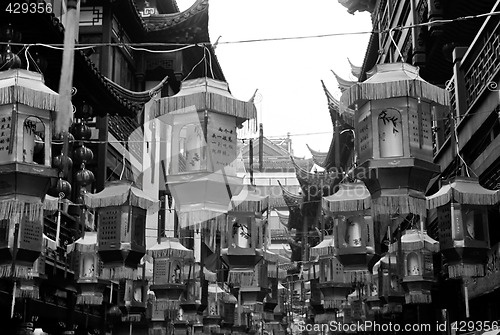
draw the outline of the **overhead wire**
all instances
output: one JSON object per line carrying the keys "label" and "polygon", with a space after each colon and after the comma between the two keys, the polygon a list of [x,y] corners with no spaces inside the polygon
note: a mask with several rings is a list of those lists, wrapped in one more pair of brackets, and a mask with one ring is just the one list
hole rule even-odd
{"label": "overhead wire", "polygon": [[[500,11],[494,11],[486,13],[459,17],[451,19],[441,19],[415,24],[404,25],[392,27],[387,29],[366,31],[345,32],[318,34],[298,36],[262,38],[228,41],[220,41],[220,36],[217,40],[216,45],[229,44],[237,44],[261,42],[276,41],[296,40],[331,37],[370,34],[377,34],[390,33],[393,31],[410,29],[418,27],[426,27],[437,26],[450,23],[487,17],[500,15]],[[79,43],[75,46],[74,50],[81,50],[99,47],[107,47],[111,46],[126,47],[136,50],[155,53],[166,53],[179,51],[188,48],[196,46],[205,46],[209,45],[214,46],[209,40],[205,42],[191,43],[151,42],[131,43],[118,42],[96,43]],[[56,49],[63,50],[64,45],[61,43],[34,43],[29,46],[41,46]],[[163,47],[181,46],[181,48],[173,50],[172,49],[162,50],[147,49],[148,45],[150,47]],[[23,46],[26,44],[13,42],[0,42],[0,45],[10,44],[11,45]]]}

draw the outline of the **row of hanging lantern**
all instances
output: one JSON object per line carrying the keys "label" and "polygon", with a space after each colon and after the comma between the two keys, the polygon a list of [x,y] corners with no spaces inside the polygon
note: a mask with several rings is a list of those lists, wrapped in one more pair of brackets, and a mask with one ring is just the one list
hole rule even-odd
{"label": "row of hanging lantern", "polygon": [[44,243],[43,230],[43,201],[50,184],[57,176],[57,171],[51,168],[51,149],[50,142],[53,120],[58,109],[58,94],[45,86],[42,75],[25,70],[11,68],[0,73],[0,89],[3,93],[0,103],[0,180],[2,186],[0,193],[0,229],[2,238],[0,242],[0,278],[12,281],[13,306],[17,297],[38,298],[38,285],[33,278],[42,272]]}
{"label": "row of hanging lantern", "polygon": [[[394,250],[383,258],[376,267],[379,278],[377,291],[388,305],[392,296],[398,301],[399,282],[403,283],[407,303],[431,303],[430,288],[435,280],[432,264],[432,254],[438,250],[438,243],[430,238],[423,229],[426,216],[426,199],[424,193],[431,178],[439,172],[439,167],[433,163],[432,138],[432,116],[431,111],[434,104],[445,106],[450,102],[446,91],[424,81],[418,74],[418,69],[408,64],[396,63],[376,65],[368,74],[369,78],[346,89],[341,96],[341,105],[355,110],[356,142],[359,164],[354,172],[355,178],[363,181],[370,194],[372,220],[377,224],[372,231],[377,245],[381,244],[387,230],[394,232],[398,228],[403,230],[406,217],[415,217],[420,223],[421,230],[409,230],[401,232],[398,242],[390,247]],[[400,271],[399,281],[393,272],[399,267]],[[396,261],[399,265],[394,267],[391,260]],[[396,253],[396,259],[392,258],[392,253]],[[392,241],[390,233],[387,240]],[[344,247],[340,244],[339,249]]]}
{"label": "row of hanging lantern", "polygon": [[253,309],[263,303],[268,293],[268,262],[264,242],[266,214],[268,210],[268,197],[259,195],[252,187],[246,187],[241,193],[232,198],[232,207],[227,216],[226,235],[222,242],[221,256],[229,266],[228,282],[234,287],[234,295],[238,297],[237,326],[251,326],[250,317]]}
{"label": "row of hanging lantern", "polygon": [[[206,322],[217,328],[221,324],[233,324],[228,318],[235,305],[235,297],[221,291],[221,299],[215,299],[221,290],[216,281],[208,284],[206,271],[201,258],[201,235],[205,226],[212,224],[210,220],[215,218],[217,222],[225,221],[220,230],[228,233],[228,240],[222,253],[231,269],[237,265],[254,270],[255,263],[263,257],[257,250],[261,249],[262,241],[258,239],[261,213],[256,217],[255,211],[245,212],[232,211],[232,198],[242,190],[242,178],[237,177],[234,163],[237,156],[237,129],[242,127],[243,122],[256,118],[256,109],[252,101],[248,102],[239,101],[232,97],[225,82],[206,77],[183,81],[179,92],[175,95],[157,100],[151,110],[157,121],[166,125],[168,139],[167,152],[169,165],[165,167],[166,186],[174,199],[174,204],[181,228],[198,229],[194,234],[194,260],[189,272],[193,275],[185,283],[187,288],[181,298],[180,306],[185,316],[175,324],[175,332],[182,332],[188,327],[199,328],[201,315],[208,304],[209,309],[205,313]],[[256,292],[249,292],[249,297]],[[224,239],[226,234],[221,233]]]}
{"label": "row of hanging lantern", "polygon": [[[353,175],[367,186],[363,193],[363,185],[341,185],[337,193],[323,199],[324,210],[332,227],[332,235],[327,234],[319,245],[311,249],[312,254],[317,256],[320,267],[319,283],[326,303],[330,295],[335,297],[343,315],[350,315],[362,293],[353,293],[346,300],[345,291],[336,296],[331,292],[340,291],[326,275],[337,266],[337,274],[341,275],[340,266],[349,271],[370,270],[374,263],[373,274],[376,280],[370,284],[364,298],[366,304],[381,313],[394,315],[401,312],[403,304],[428,304],[432,302],[431,290],[437,279],[432,256],[439,251],[443,254],[448,276],[452,278],[484,276],[484,265],[489,244],[487,208],[498,203],[499,193],[482,188],[476,179],[457,177],[451,180],[434,195],[426,198],[424,193],[431,178],[439,173],[439,167],[433,161],[431,125],[432,121],[431,111],[434,105],[447,106],[449,101],[448,92],[429,84],[420,78],[416,68],[407,64],[381,64],[370,71],[368,80],[356,84],[344,91],[341,100],[343,105],[355,110],[357,148],[359,163]],[[437,212],[440,235],[440,243],[431,238],[424,229],[428,210]],[[380,251],[377,247],[385,240],[390,241],[389,250],[378,262]],[[358,194],[350,195],[349,190]]]}

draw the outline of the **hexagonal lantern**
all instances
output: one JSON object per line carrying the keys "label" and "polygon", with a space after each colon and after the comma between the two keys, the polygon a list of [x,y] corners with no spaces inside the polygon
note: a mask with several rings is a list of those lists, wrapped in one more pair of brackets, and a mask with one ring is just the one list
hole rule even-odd
{"label": "hexagonal lantern", "polygon": [[341,105],[355,110],[356,142],[359,164],[355,172],[356,177],[364,182],[372,197],[372,210],[376,216],[380,214],[411,213],[424,217],[426,213],[425,198],[424,193],[431,178],[439,172],[439,166],[433,163],[432,134],[432,118],[431,109],[434,104],[449,106],[449,92],[426,82],[419,76],[417,68],[405,63],[378,64],[369,73],[370,77],[363,82],[357,83],[344,91],[341,98]]}
{"label": "hexagonal lantern", "polygon": [[378,258],[375,247],[379,245],[375,243],[376,237],[374,234],[374,225],[370,210],[371,202],[370,194],[362,182],[352,183],[339,184],[338,190],[335,194],[323,198],[322,203],[323,209],[325,213],[333,218],[335,226],[335,234],[334,234],[337,258],[344,266],[344,270],[348,271],[353,270],[366,270],[378,260]]}
{"label": "hexagonal lantern", "polygon": [[334,256],[335,251],[334,244],[334,235],[326,236],[321,243],[311,249],[311,256],[318,259],[319,267],[319,275],[318,286],[323,296],[323,306],[326,314],[330,314],[334,311],[340,309],[341,306],[347,299],[348,294],[352,291],[352,284],[344,269],[344,267],[338,258]]}
{"label": "hexagonal lantern", "polygon": [[120,280],[125,279],[134,281],[137,277],[137,267],[146,250],[145,243],[146,211],[156,212],[159,208],[159,202],[150,198],[141,190],[128,181],[115,181],[107,184],[102,192],[95,194],[85,194],[84,202],[87,207],[96,209],[98,226],[98,252],[103,265],[101,278],[105,279]]}
{"label": "hexagonal lantern", "polygon": [[67,251],[76,262],[75,274],[78,289],[77,304],[94,305],[101,305],[103,301],[103,293],[107,282],[99,278],[100,272],[100,262],[97,250],[97,232],[86,232],[80,239],[67,246]]}
{"label": "hexagonal lantern", "polygon": [[428,304],[432,302],[431,295],[431,289],[436,280],[434,273],[433,262],[433,254],[439,251],[439,243],[430,237],[424,229],[424,231],[413,229],[405,230],[401,238],[400,246],[394,245],[396,250],[401,246],[402,252],[398,254],[402,257],[401,261],[403,266],[402,282],[405,290],[405,299],[407,304]]}
{"label": "hexagonal lantern", "polygon": [[256,117],[256,109],[253,102],[244,102],[233,98],[229,92],[227,83],[206,77],[183,81],[180,92],[173,96],[160,99],[151,107],[156,118],[167,125],[167,136],[169,165],[166,169],[166,183],[174,198],[176,207],[182,221],[182,215],[187,212],[199,212],[198,218],[203,222],[215,216],[212,212],[221,214],[226,212],[232,196],[239,193],[242,187],[242,179],[236,176],[236,170],[234,165],[237,155],[237,128],[242,126],[243,122]]}
{"label": "hexagonal lantern", "polygon": [[445,185],[435,194],[427,198],[428,209],[437,208],[439,227],[440,250],[444,257],[450,278],[484,276],[487,257],[487,252],[490,248],[488,221],[488,209],[500,201],[500,195],[498,191],[489,190],[482,187],[476,178],[456,177]]}
{"label": "hexagonal lantern", "polygon": [[188,276],[189,268],[194,264],[194,255],[193,251],[183,246],[177,238],[169,237],[161,237],[158,243],[149,248],[147,252],[153,259],[153,280],[150,288],[155,294],[156,298],[153,308],[153,321],[164,321],[169,318],[168,316],[174,314],[179,308],[179,299],[185,289],[186,285],[185,280]]}
{"label": "hexagonal lantern", "polygon": [[57,171],[51,168],[51,148],[50,143],[54,113],[59,111],[58,94],[45,86],[41,74],[19,69],[12,69],[0,72],[0,237],[0,277],[31,279],[33,272],[33,264],[42,252],[43,232],[43,200],[52,179],[57,177]]}
{"label": "hexagonal lantern", "polygon": [[376,285],[377,297],[383,305],[380,311],[382,314],[387,315],[402,313],[402,307],[405,302],[405,293],[401,284],[401,280],[399,272],[398,260],[393,250],[397,250],[397,246],[394,244],[389,246],[390,251],[381,258],[374,266],[372,272],[376,279],[375,283]]}
{"label": "hexagonal lantern", "polygon": [[249,304],[262,301],[267,292],[267,263],[261,261],[264,256],[263,250],[264,242],[264,223],[266,218],[262,215],[268,210],[268,196],[259,196],[256,191],[251,188],[245,188],[240,194],[232,198],[232,206],[227,215],[227,223],[226,230],[228,233],[223,237],[221,253],[222,257],[229,266],[229,281],[239,288],[239,293],[244,304]]}

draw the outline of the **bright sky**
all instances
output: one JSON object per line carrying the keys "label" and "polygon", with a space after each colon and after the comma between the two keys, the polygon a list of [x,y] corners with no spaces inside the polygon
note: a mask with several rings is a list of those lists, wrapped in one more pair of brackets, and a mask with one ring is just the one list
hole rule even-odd
{"label": "bright sky", "polygon": [[[356,80],[350,73],[349,58],[354,65],[361,65],[365,54],[369,34],[337,36],[296,40],[227,44],[223,43],[241,40],[357,32],[367,32],[371,30],[371,22],[369,13],[348,14],[346,8],[339,4],[337,0],[315,0],[311,1],[287,0],[209,0],[209,31],[212,44],[221,36],[216,49],[216,54],[234,97],[241,100],[249,100],[257,88],[260,95],[256,101],[259,118],[259,122],[263,122],[264,135],[269,138],[284,136],[289,132],[292,136],[294,155],[302,157],[311,157],[306,144],[316,150],[327,151],[331,142],[333,129],[328,110],[326,98],[321,85],[322,79],[334,97],[340,97],[340,91],[331,69],[345,79]],[[181,10],[188,8],[195,0],[176,0]],[[324,133],[319,135],[299,135],[311,133]]]}

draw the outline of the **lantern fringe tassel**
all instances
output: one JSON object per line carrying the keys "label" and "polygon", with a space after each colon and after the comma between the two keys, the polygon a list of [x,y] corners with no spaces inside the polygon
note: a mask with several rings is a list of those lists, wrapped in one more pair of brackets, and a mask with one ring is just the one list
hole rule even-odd
{"label": "lantern fringe tassel", "polygon": [[0,266],[0,278],[8,278],[12,277],[22,279],[32,279],[33,277],[33,268],[29,266],[25,266],[17,264],[16,264],[14,269],[14,273],[12,275],[12,265],[10,264],[5,264]]}
{"label": "lantern fringe tassel", "polygon": [[234,284],[241,286],[255,286],[257,283],[256,276],[256,272],[252,269],[250,270],[241,270],[233,271],[235,270],[230,270],[229,275],[228,282]]}
{"label": "lantern fringe tassel", "polygon": [[227,222],[225,213],[208,210],[198,210],[200,211],[180,212],[179,219],[179,224],[181,228],[191,227],[195,229],[209,229],[214,226],[220,231],[226,231],[226,226]]}
{"label": "lantern fringe tassel", "polygon": [[[57,111],[59,108],[59,103],[58,94],[55,92],[52,93],[44,92],[29,88],[21,86],[10,86],[6,87],[0,88],[0,104],[3,105],[12,104],[16,102],[38,109]],[[39,81],[43,84],[42,80]]]}
{"label": "lantern fringe tassel", "polygon": [[[194,105],[198,109],[216,110],[224,114],[231,115],[244,120],[257,119],[257,112],[253,101],[247,102],[241,101],[229,96],[207,91],[185,95],[173,96],[168,98],[160,99],[152,105],[151,109],[155,117],[175,112],[178,114],[193,113]],[[196,85],[197,82],[208,81],[212,81],[220,86],[220,82],[209,78],[200,78],[189,82],[190,86]],[[208,82],[209,87],[215,85]],[[227,90],[227,88],[219,88],[223,90]],[[256,130],[257,126],[255,123],[254,127]],[[225,82],[223,85],[227,85]]]}
{"label": "lantern fringe tassel", "polygon": [[180,308],[180,304],[179,300],[162,299],[158,299],[152,304],[154,304],[154,308],[157,310],[170,311],[178,310]]}
{"label": "lantern fringe tassel", "polygon": [[147,253],[150,256],[154,259],[161,258],[192,258],[194,257],[193,250],[188,249],[184,250],[165,247],[164,249],[148,250]]}
{"label": "lantern fringe tassel", "polygon": [[93,293],[91,294],[78,294],[77,297],[76,304],[79,305],[101,305],[103,302],[103,294],[99,293]]}
{"label": "lantern fringe tassel", "polygon": [[340,309],[342,304],[345,300],[346,299],[340,300],[342,299],[325,299],[323,302],[323,307],[326,309]]}
{"label": "lantern fringe tassel", "polygon": [[334,237],[332,236],[325,236],[325,237],[322,242],[321,242],[316,246],[311,248],[310,250],[311,256],[316,257],[326,256],[330,255],[333,256],[335,252],[334,243]]}
{"label": "lantern fringe tassel", "polygon": [[448,265],[448,273],[450,278],[471,277],[483,277],[485,274],[485,268],[483,264],[467,264],[461,263],[463,264],[458,264]]}
{"label": "lantern fringe tassel", "polygon": [[427,207],[431,209],[446,205],[451,202],[455,202],[466,205],[496,205],[500,200],[500,192],[487,189],[482,187],[476,177],[474,178],[457,177],[453,183],[442,186],[441,188],[436,194],[432,195],[427,198]]}
{"label": "lantern fringe tassel", "polygon": [[432,298],[430,293],[416,292],[418,293],[412,294],[413,293],[407,294],[405,296],[405,300],[406,304],[431,304],[432,302]]}
{"label": "lantern fringe tassel", "polygon": [[43,206],[42,202],[38,203],[27,202],[19,200],[5,200],[0,202],[0,220],[4,220],[9,219],[12,225],[15,220],[11,219],[16,217],[21,214],[29,221],[36,221],[42,224],[43,212]]}
{"label": "lantern fringe tassel", "polygon": [[20,298],[39,299],[40,297],[39,290],[39,286],[29,286],[29,288],[25,288],[18,286],[16,288],[15,294],[16,298]]}
{"label": "lantern fringe tassel", "polygon": [[343,93],[341,100],[341,105],[350,106],[361,100],[379,100],[397,97],[421,97],[421,98],[436,102],[444,106],[449,105],[449,93],[443,89],[426,82],[417,77],[413,80],[403,80],[391,81],[383,83],[357,83]]}
{"label": "lantern fringe tassel", "polygon": [[426,217],[426,200],[424,196],[421,197],[417,195],[407,194],[403,195],[394,195],[392,196],[384,195],[378,198],[372,199],[372,210],[373,216],[386,215],[390,215],[396,213],[405,214],[410,213],[418,215],[422,217]]}
{"label": "lantern fringe tassel", "polygon": [[103,268],[101,274],[101,278],[107,280],[119,280],[123,279],[136,280],[138,279],[138,273],[137,269],[135,269],[123,266],[119,266],[121,267],[117,267],[107,268],[108,267]]}

